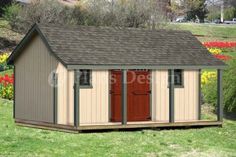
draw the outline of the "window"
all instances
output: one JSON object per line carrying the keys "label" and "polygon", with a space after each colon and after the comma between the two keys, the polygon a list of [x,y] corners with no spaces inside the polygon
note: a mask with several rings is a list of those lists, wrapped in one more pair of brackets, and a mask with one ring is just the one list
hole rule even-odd
{"label": "window", "polygon": [[80,86],[83,87],[91,87],[92,85],[91,81],[92,83],[91,76],[91,70],[87,70],[83,69],[85,70],[80,70],[79,77],[80,75]]}
{"label": "window", "polygon": [[174,70],[174,85],[177,86],[183,86],[183,74],[182,70],[178,69]]}
{"label": "window", "polygon": [[[183,81],[184,83],[183,78],[183,70],[179,69],[175,69],[174,72],[174,86],[176,87],[180,87],[184,86],[184,84]],[[170,83],[170,73],[169,75],[169,78],[168,79]]]}

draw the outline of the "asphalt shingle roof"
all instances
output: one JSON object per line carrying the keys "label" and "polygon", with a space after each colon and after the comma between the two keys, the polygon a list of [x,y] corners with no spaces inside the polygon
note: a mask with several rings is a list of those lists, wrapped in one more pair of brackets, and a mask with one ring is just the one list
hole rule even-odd
{"label": "asphalt shingle roof", "polygon": [[128,28],[123,29],[119,28],[101,27],[96,27],[80,26],[71,28],[65,27],[37,25],[37,26],[47,41],[51,49],[59,59],[67,65],[144,65],[171,66],[175,65],[188,66],[224,66],[225,64],[211,55],[205,47],[189,32],[185,31],[163,30],[128,29]]}

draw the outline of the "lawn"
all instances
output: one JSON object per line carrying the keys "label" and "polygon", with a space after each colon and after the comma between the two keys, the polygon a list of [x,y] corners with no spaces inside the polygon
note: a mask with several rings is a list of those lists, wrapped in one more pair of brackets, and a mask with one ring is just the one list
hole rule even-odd
{"label": "lawn", "polygon": [[226,120],[225,121],[223,128],[217,127],[193,129],[158,130],[145,130],[130,132],[121,131],[117,132],[91,133],[85,133],[75,134],[60,132],[43,130],[17,126],[14,124],[12,116],[12,102],[6,100],[0,99],[0,141],[1,145],[0,150],[0,156],[187,156],[191,157],[220,156],[218,157],[236,156],[236,121]]}
{"label": "lawn", "polygon": [[190,31],[191,32],[195,35],[203,35],[206,37],[199,37],[197,38],[201,41],[236,41],[236,25],[225,25],[207,24],[202,24],[184,23],[171,23],[166,26],[167,29],[184,30]]}

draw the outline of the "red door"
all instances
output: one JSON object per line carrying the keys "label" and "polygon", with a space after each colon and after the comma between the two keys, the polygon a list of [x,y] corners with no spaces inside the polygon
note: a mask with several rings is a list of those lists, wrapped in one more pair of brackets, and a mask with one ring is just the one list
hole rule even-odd
{"label": "red door", "polygon": [[[127,76],[127,120],[130,121],[145,121],[150,120],[150,84],[149,80],[150,72],[148,71],[141,71],[131,70],[133,71],[128,71]],[[121,120],[121,86],[122,88],[121,79],[121,71],[112,71],[111,92],[111,121],[118,122],[122,121]]]}

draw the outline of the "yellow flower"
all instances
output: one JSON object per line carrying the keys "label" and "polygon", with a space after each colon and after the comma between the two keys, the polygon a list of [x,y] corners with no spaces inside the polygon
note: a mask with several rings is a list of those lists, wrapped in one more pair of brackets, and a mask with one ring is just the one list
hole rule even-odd
{"label": "yellow flower", "polygon": [[212,78],[216,78],[216,72],[211,72],[205,71],[202,73],[201,80],[202,85],[208,84],[211,80]]}
{"label": "yellow flower", "polygon": [[208,51],[213,54],[215,55],[218,54],[222,53],[222,50],[217,48],[208,48]]}

